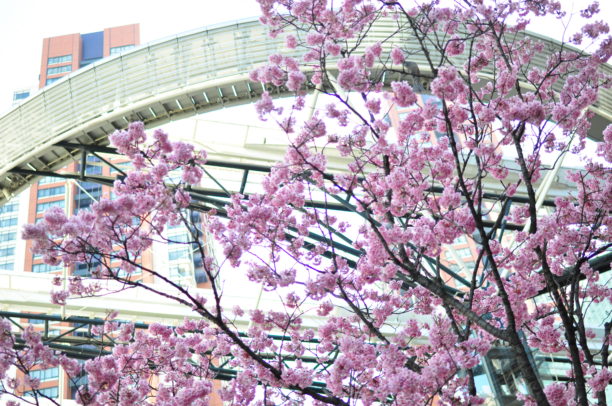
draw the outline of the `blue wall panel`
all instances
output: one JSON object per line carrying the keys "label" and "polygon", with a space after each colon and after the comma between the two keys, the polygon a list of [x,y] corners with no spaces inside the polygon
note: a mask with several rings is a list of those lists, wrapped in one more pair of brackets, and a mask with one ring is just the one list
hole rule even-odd
{"label": "blue wall panel", "polygon": [[81,36],[82,44],[82,56],[80,65],[83,66],[88,64],[103,57],[103,45],[104,35],[103,31],[80,35]]}

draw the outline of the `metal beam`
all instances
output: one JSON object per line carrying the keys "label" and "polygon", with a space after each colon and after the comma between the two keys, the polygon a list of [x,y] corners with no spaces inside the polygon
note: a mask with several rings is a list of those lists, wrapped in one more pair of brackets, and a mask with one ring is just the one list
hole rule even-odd
{"label": "metal beam", "polygon": [[[216,183],[219,189],[208,189],[197,187],[192,187],[188,190],[193,200],[208,203],[214,205],[220,215],[224,215],[224,206],[229,203],[228,197],[232,192],[225,188],[222,183],[207,171],[207,175]],[[109,186],[113,186],[115,178],[100,176],[90,176],[83,173],[86,164],[81,164],[81,173],[77,174],[59,173],[19,169],[14,169],[13,172],[21,175],[42,176],[54,176],[59,178],[84,180]],[[243,171],[240,189],[244,190],[245,185],[248,181],[248,175],[254,172],[267,173],[271,170],[271,166],[225,161],[209,160],[205,166]],[[355,205],[334,195],[329,197],[336,199],[336,203],[310,201],[305,203],[305,207],[310,208],[333,210],[355,213],[365,218],[363,213],[357,211]],[[110,147],[98,145],[86,145],[62,142],[56,145],[72,151],[81,151],[82,157],[89,153],[117,154],[116,149]],[[363,254],[349,246],[314,233],[309,233],[308,237],[315,241],[329,244],[334,248],[358,258]],[[424,259],[434,268],[438,268],[464,286],[469,287],[469,282],[452,270],[435,259],[428,257]],[[483,194],[484,198],[496,200],[503,199],[505,195],[487,192]],[[522,230],[523,226],[504,222],[503,228],[507,230]],[[528,202],[527,198],[514,196],[508,201],[521,203]],[[443,193],[443,187],[433,186],[427,190],[432,193]],[[485,227],[495,227],[495,222],[489,220],[483,220]],[[193,209],[200,210],[207,208],[196,205],[192,205]],[[543,201],[544,205],[554,205],[554,201]],[[325,179],[333,179],[333,174],[325,174]],[[355,261],[345,258],[352,266],[356,266]],[[333,258],[332,252],[328,252],[325,256],[329,258]],[[287,234],[288,238],[292,239],[297,236]],[[218,197],[226,199],[217,199],[213,197]]]}
{"label": "metal beam", "polygon": [[[63,318],[57,315],[35,314],[19,312],[0,311],[0,317],[15,323],[14,319],[23,320],[42,320],[46,322],[52,321],[60,323],[78,324],[78,327],[72,327],[61,335],[48,337],[43,337],[42,341],[48,347],[75,359],[85,360],[111,354],[111,350],[116,344],[114,340],[102,341],[93,337],[76,337],[68,335],[85,326],[89,331],[92,326],[100,326],[107,322],[103,319],[80,317],[75,316]],[[230,380],[235,378],[240,370],[210,365],[210,370],[215,373],[214,378],[220,380]],[[282,359],[289,362],[299,360],[308,364],[314,364],[315,368],[323,365],[313,356],[287,356]],[[27,348],[25,341],[21,337],[21,333],[16,333],[14,349],[21,350]],[[292,336],[274,334],[268,334],[269,338],[275,341],[292,341]],[[309,387],[319,393],[325,392],[326,385],[322,382],[314,382]],[[278,358],[278,354],[268,354],[262,353],[261,357],[268,360]],[[148,329],[149,325],[145,323],[133,323],[136,329]],[[319,343],[318,339],[302,340],[305,345],[315,345]],[[248,338],[247,334],[239,331],[238,335],[243,338]],[[115,321],[121,324],[127,322]]]}

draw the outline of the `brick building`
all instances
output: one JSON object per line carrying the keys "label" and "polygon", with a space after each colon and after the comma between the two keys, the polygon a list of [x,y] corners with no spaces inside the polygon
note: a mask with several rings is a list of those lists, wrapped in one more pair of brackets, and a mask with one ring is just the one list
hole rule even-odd
{"label": "brick building", "polygon": [[41,66],[39,77],[39,89],[50,84],[76,70],[98,60],[130,49],[140,44],[140,33],[139,24],[133,24],[118,27],[106,28],[102,31],[83,34],[70,34],[43,39]]}

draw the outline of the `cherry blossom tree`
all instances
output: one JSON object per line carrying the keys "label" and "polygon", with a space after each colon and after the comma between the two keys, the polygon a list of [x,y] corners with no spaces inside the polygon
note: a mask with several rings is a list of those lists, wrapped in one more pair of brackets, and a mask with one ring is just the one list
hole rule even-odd
{"label": "cherry blossom tree", "polygon": [[[25,227],[24,235],[48,264],[96,263],[91,281],[72,276],[65,290],[59,277],[52,301],[62,304],[72,296],[100,294],[103,280],[115,280],[121,288],[149,289],[192,309],[194,318],[175,328],[155,324],[144,330],[110,320],[101,329],[117,338],[111,354],[91,359],[84,366],[44,347],[34,329],[27,330],[20,350],[6,322],[1,324],[0,374],[8,397],[21,384],[7,374],[11,366],[25,374],[25,385],[38,387],[26,374],[34,367],[62,365],[71,378],[87,372],[89,383],[79,389],[78,402],[89,405],[126,405],[152,403],[160,405],[206,405],[215,397],[236,405],[483,404],[473,371],[492,347],[507,347],[515,358],[527,388],[517,397],[529,405],[607,405],[605,390],[612,377],[608,364],[611,316],[598,320],[604,335],[597,338],[586,321],[594,304],[612,302],[612,291],[603,271],[609,269],[612,141],[612,126],[606,127],[594,152],[588,152],[586,141],[600,91],[611,87],[608,62],[612,49],[607,24],[597,20],[597,2],[579,12],[589,22],[554,47],[522,34],[531,20],[546,17],[560,23],[568,18],[557,1],[458,1],[454,3],[357,0],[258,0],[271,35],[285,37],[287,53],[270,55],[268,64],[252,71],[251,80],[295,94],[292,103],[283,105],[266,92],[255,106],[262,120],[275,120],[288,137],[286,158],[274,166],[261,185],[261,194],[233,194],[225,207],[214,207],[191,198],[205,171],[207,155],[182,142],[172,142],[158,129],[148,141],[141,122],[110,136],[111,143],[131,160],[134,169],[115,182],[116,200],[103,200],[69,218],[59,209],[50,209],[39,223]],[[196,230],[191,240],[204,259],[204,270],[213,286],[206,298],[176,283],[159,270],[144,267],[138,259],[170,224],[191,224],[189,210],[201,211],[209,220],[208,229],[222,249],[213,256]],[[218,281],[223,272],[238,272],[283,298],[274,312],[224,307],[224,291]],[[567,175],[575,190],[542,211],[545,186],[567,155],[583,166]],[[544,385],[531,356],[533,350],[567,357],[571,366],[565,380]],[[477,261],[468,269],[452,270],[445,261],[445,248],[463,236],[477,246]],[[172,288],[171,293],[131,277],[139,269]],[[309,114],[306,107],[308,91],[318,92],[328,105]],[[303,325],[302,317],[312,311],[325,318],[317,330]],[[392,35],[374,40],[369,36],[377,24],[392,25]],[[235,374],[215,388],[224,359]],[[390,113],[404,107],[407,113],[391,126]],[[245,332],[235,325],[237,316],[251,321]],[[345,171],[331,171],[329,161],[343,162]],[[168,180],[174,170],[183,174],[178,182]],[[420,103],[419,92],[436,96]]]}

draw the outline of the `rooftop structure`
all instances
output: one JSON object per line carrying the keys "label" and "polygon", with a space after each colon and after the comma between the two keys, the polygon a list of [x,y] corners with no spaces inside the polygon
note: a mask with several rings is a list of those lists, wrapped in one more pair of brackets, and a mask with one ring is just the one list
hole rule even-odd
{"label": "rooftop structure", "polygon": [[30,89],[22,89],[13,92],[13,98],[12,105],[15,106],[17,105],[29,97],[31,93]]}

